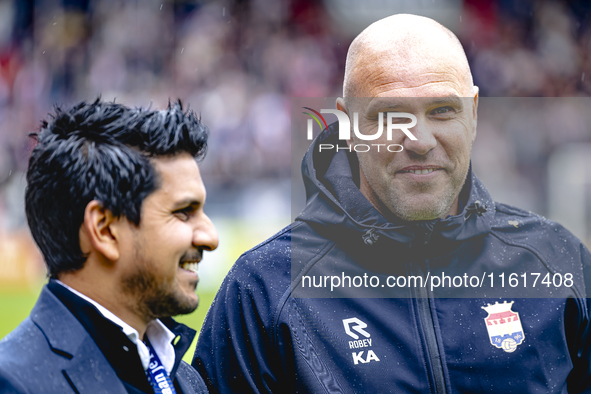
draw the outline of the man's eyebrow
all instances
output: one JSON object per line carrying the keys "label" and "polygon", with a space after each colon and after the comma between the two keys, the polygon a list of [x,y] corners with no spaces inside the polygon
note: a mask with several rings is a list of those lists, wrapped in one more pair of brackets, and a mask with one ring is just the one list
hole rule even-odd
{"label": "man's eyebrow", "polygon": [[457,106],[463,106],[463,98],[460,97],[455,95],[449,95],[451,96],[432,98],[430,102],[429,100],[429,105],[447,104],[451,103]]}
{"label": "man's eyebrow", "polygon": [[401,103],[395,102],[391,100],[379,100],[369,104],[366,110],[367,113],[382,112],[395,112],[399,108],[403,106]]}
{"label": "man's eyebrow", "polygon": [[451,104],[463,107],[463,100],[466,99],[452,93],[451,95],[442,97],[422,98],[410,98],[406,99],[400,98],[395,101],[391,98],[373,101],[367,106],[366,113],[383,112],[404,112],[409,108],[404,104],[410,100],[423,100],[430,106],[444,104]]}
{"label": "man's eyebrow", "polygon": [[196,207],[200,206],[203,202],[200,200],[193,197],[188,197],[181,200],[177,201],[173,204],[173,209],[177,209],[186,207],[190,206],[194,206]]}

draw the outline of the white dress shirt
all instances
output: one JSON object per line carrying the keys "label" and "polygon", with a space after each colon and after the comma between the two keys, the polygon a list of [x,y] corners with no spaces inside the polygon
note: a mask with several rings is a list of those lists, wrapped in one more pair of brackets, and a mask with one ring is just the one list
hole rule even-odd
{"label": "white dress shirt", "polygon": [[[146,329],[146,335],[159,358],[167,373],[170,374],[175,362],[175,354],[172,342],[175,336],[158,318],[149,322]],[[95,306],[104,317],[121,327],[126,336],[136,345],[138,353],[144,369],[147,370],[150,360],[149,349],[139,337],[139,333],[135,329],[98,303],[87,296],[79,292],[58,280],[55,281],[73,293]]]}

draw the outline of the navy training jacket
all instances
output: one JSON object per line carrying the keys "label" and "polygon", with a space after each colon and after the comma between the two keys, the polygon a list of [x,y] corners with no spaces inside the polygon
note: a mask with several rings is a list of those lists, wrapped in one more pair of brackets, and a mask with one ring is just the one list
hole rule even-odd
{"label": "navy training jacket", "polygon": [[307,207],[294,223],[267,241],[242,255],[227,275],[209,311],[200,334],[193,362],[212,392],[227,393],[568,393],[591,392],[589,341],[589,303],[586,297],[591,256],[581,242],[563,227],[538,215],[494,202],[471,170],[460,197],[465,207],[459,215],[433,221],[390,223],[366,200],[358,189],[355,157],[344,151],[319,153],[313,149],[320,143],[338,144],[336,129],[330,125],[309,148],[302,166],[307,195]]}

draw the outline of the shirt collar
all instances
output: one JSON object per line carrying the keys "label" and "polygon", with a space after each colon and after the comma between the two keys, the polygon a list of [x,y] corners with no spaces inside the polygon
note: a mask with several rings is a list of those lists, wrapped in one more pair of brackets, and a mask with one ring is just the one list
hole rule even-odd
{"label": "shirt collar", "polygon": [[[168,374],[170,374],[175,362],[175,352],[172,343],[175,336],[158,318],[149,322],[146,328],[146,335]],[[135,344],[144,370],[147,370],[150,360],[149,351],[147,347],[139,337],[139,332],[94,300],[56,279],[55,281],[79,297],[95,306],[104,317],[122,328],[123,333]]]}

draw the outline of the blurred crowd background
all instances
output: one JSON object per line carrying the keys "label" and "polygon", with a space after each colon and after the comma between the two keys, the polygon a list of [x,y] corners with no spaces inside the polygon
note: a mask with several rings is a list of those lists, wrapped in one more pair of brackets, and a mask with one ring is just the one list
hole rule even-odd
{"label": "blurred crowd background", "polygon": [[[209,197],[206,209],[220,230],[220,250],[204,261],[203,287],[212,282],[214,288],[238,255],[289,223],[291,214],[290,105],[291,97],[331,97],[340,95],[346,52],[351,40],[369,23],[399,11],[433,17],[456,33],[464,45],[482,98],[495,97],[497,108],[527,111],[530,124],[485,107],[472,162],[494,196],[549,216],[552,212],[551,157],[568,143],[576,143],[581,157],[563,169],[558,165],[558,181],[575,171],[584,196],[588,196],[590,174],[585,175],[585,144],[591,141],[588,123],[591,89],[591,1],[477,0],[365,0],[218,0],[0,0],[0,286],[44,276],[43,265],[29,238],[23,210],[24,176],[32,143],[26,134],[35,131],[54,104],[67,105],[99,96],[129,105],[160,107],[177,98],[201,114],[211,131],[209,154],[201,165]],[[575,211],[589,224],[589,197]],[[588,225],[577,233],[587,241],[591,235]],[[539,98],[515,102],[517,96]]]}

